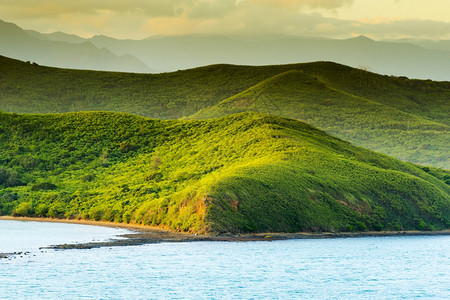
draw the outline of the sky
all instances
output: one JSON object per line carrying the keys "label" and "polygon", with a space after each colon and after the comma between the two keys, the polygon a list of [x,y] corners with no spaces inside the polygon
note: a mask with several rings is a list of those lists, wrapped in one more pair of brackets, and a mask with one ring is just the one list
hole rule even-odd
{"label": "sky", "polygon": [[190,35],[194,34],[213,35],[236,35],[249,36],[272,35],[314,36],[332,38],[347,38],[355,36],[364,35],[377,40],[398,38],[437,39],[450,39],[450,0],[225,0],[55,0],[51,1],[39,0],[0,0],[0,19],[14,23],[25,29],[31,29],[46,33],[58,31],[75,34],[86,38],[95,35],[104,35],[124,39],[142,39],[150,36],[165,35]]}

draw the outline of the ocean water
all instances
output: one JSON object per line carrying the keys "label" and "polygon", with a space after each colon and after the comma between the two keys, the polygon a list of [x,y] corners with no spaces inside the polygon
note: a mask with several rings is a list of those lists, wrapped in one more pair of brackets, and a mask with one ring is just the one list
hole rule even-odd
{"label": "ocean water", "polygon": [[8,220],[0,220],[0,253],[34,251],[40,247],[68,243],[79,243],[95,241],[105,241],[120,234],[130,233],[130,231],[124,229],[120,229],[101,226],[93,226],[78,224],[57,223],[45,222],[36,222]]}
{"label": "ocean water", "polygon": [[[59,236],[63,227],[66,241],[104,240],[125,231],[108,228],[67,224],[6,221],[0,221],[0,249],[27,250],[29,254],[0,260],[0,299],[7,299],[326,299],[410,299],[414,298],[433,299],[450,299],[450,236],[382,237],[348,238],[309,240],[293,240],[265,242],[207,242],[165,243],[136,246],[102,248],[83,250],[38,250],[42,243],[54,243],[54,237]],[[24,235],[34,237],[33,242],[27,241],[22,245]]]}

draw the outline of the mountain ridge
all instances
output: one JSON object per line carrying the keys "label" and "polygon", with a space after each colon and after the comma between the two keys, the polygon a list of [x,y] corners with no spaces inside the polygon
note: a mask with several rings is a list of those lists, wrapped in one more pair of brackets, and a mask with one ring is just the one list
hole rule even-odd
{"label": "mountain ridge", "polygon": [[[398,40],[384,40],[376,41],[364,36],[345,39],[337,39],[283,35],[263,35],[255,37],[235,36],[202,35],[182,36],[165,36],[149,37],[141,40],[119,39],[102,35],[98,35],[85,39],[75,35],[58,32],[47,34],[40,33],[29,29],[27,35],[32,36],[45,43],[61,41],[75,47],[83,41],[90,41],[98,48],[106,47],[118,58],[108,60],[108,66],[96,67],[96,59],[84,65],[82,69],[104,69],[129,72],[168,72],[220,63],[261,66],[262,65],[287,64],[316,61],[333,61],[354,67],[362,66],[377,73],[423,79],[444,80],[450,80],[447,70],[450,69],[450,49],[448,41]],[[69,66],[62,61],[56,61],[48,57],[37,62],[41,64],[62,67],[77,67],[76,63]],[[4,49],[0,54],[26,60],[37,60],[29,53],[25,56]],[[134,57],[133,67],[117,62],[125,53]],[[65,57],[65,61],[76,59],[77,54],[73,52],[72,56]]]}
{"label": "mountain ridge", "polygon": [[66,68],[104,70],[108,71],[115,70],[119,70],[133,72],[149,72],[152,70],[139,59],[131,55],[125,56],[113,54],[109,49],[105,50],[100,49],[88,40],[84,40],[77,43],[71,43],[59,40],[62,38],[45,39],[43,34],[33,32],[31,33],[24,30],[12,23],[8,23],[0,20],[0,54],[28,61],[32,61],[42,65],[57,66]]}
{"label": "mountain ridge", "polygon": [[378,73],[424,79],[443,80],[449,80],[447,69],[450,58],[450,51],[424,48],[415,44],[375,41],[368,38],[353,38],[341,40],[309,38],[300,38],[289,36],[281,36],[277,38],[249,40],[241,38],[235,38],[211,36],[183,36],[179,37],[160,37],[156,39],[134,40],[125,41],[112,38],[94,38],[90,39],[95,45],[107,47],[116,54],[131,53],[156,69],[163,71],[173,71],[220,63],[243,65],[256,65],[289,64],[293,63],[317,61],[333,61],[354,67],[365,66]]}

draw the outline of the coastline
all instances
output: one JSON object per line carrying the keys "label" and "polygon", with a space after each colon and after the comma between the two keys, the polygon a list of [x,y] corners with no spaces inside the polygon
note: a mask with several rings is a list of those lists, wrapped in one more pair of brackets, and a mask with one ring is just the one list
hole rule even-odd
{"label": "coastline", "polygon": [[341,238],[383,237],[396,236],[425,236],[450,235],[450,230],[436,231],[388,231],[348,232],[336,232],[310,233],[306,232],[290,233],[274,233],[270,232],[264,233],[236,234],[210,235],[199,235],[188,233],[177,232],[164,228],[133,224],[118,223],[101,221],[59,219],[43,218],[2,216],[0,216],[0,220],[26,221],[78,224],[93,226],[98,226],[127,229],[133,233],[119,235],[120,239],[116,239],[105,242],[95,242],[76,244],[64,244],[47,247],[53,249],[85,249],[105,247],[139,245],[166,242],[184,242],[207,241],[239,242],[258,241],[270,241],[294,239],[318,239]]}

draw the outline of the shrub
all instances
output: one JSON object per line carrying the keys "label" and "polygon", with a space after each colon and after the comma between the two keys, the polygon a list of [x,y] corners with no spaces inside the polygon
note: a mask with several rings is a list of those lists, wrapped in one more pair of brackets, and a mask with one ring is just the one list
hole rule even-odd
{"label": "shrub", "polygon": [[19,177],[18,173],[13,170],[7,168],[1,167],[0,168],[0,186],[9,187],[19,186],[24,184],[23,183],[19,178]]}
{"label": "shrub", "polygon": [[32,213],[32,204],[29,202],[23,202],[19,204],[13,212],[13,216],[30,216]]}
{"label": "shrub", "polygon": [[44,183],[39,183],[35,185],[31,188],[32,191],[47,190],[53,190],[57,189],[57,186],[51,183],[47,182],[42,182]]}
{"label": "shrub", "polygon": [[131,219],[131,213],[128,211],[127,211],[123,214],[122,218],[123,222],[128,223],[126,224],[130,223]]}
{"label": "shrub", "polygon": [[36,215],[40,217],[46,217],[49,209],[48,205],[44,203],[40,203],[36,208],[35,211]]}
{"label": "shrub", "polygon": [[95,180],[96,178],[96,176],[91,174],[89,174],[84,176],[80,179],[84,182],[91,182]]}
{"label": "shrub", "polygon": [[105,210],[100,207],[93,207],[89,209],[89,218],[97,221],[102,220],[102,218],[105,212],[103,211]]}
{"label": "shrub", "polygon": [[50,207],[48,211],[47,216],[53,218],[60,218],[64,217],[65,209],[62,203],[58,202],[54,202]]}

